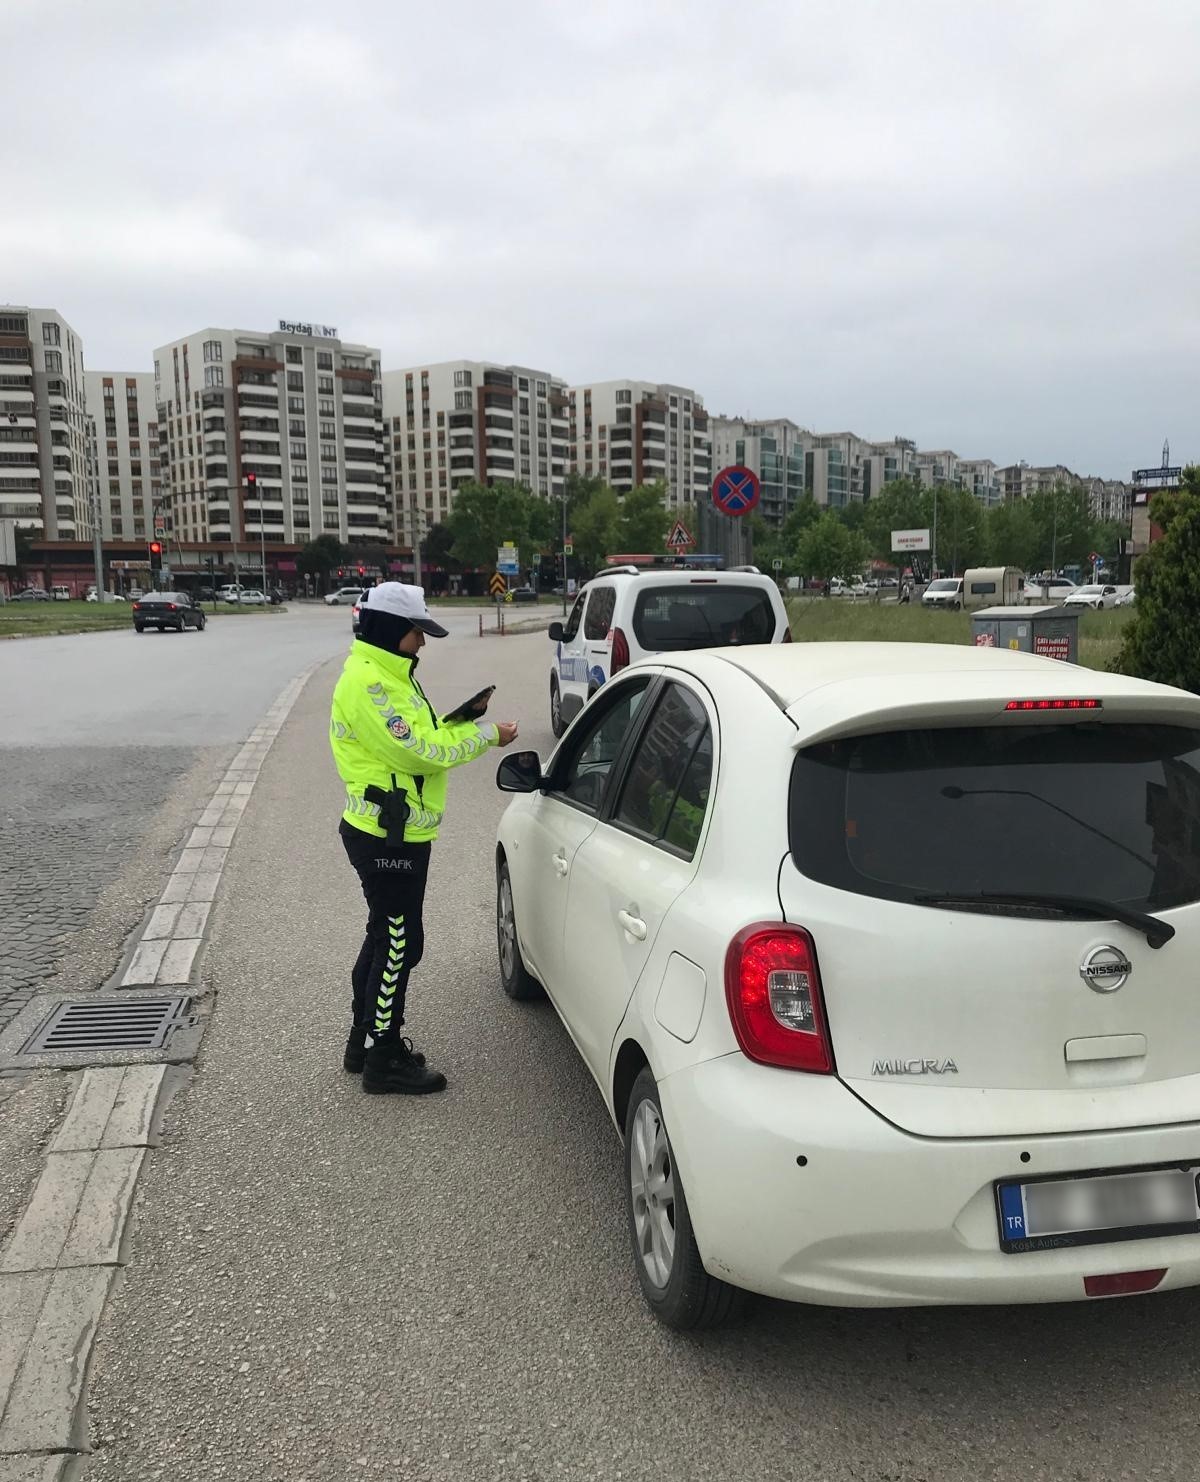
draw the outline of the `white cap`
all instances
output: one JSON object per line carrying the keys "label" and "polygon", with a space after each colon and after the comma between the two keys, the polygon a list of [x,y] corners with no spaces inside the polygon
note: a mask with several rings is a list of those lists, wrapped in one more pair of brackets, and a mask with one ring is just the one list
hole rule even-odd
{"label": "white cap", "polygon": [[419,586],[390,581],[369,589],[361,606],[402,618],[432,637],[448,637],[448,630],[434,620],[428,610],[423,589]]}

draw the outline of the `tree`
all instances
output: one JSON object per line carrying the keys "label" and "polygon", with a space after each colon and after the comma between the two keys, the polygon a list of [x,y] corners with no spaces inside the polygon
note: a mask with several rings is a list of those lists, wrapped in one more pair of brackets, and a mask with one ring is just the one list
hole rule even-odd
{"label": "tree", "polygon": [[652,553],[666,552],[665,542],[672,520],[665,505],[666,485],[660,482],[635,487],[621,500],[618,539],[620,549],[625,552]]}
{"label": "tree", "polygon": [[348,551],[335,535],[323,534],[303,546],[297,557],[297,569],[299,573],[316,577],[319,582],[328,578],[330,572],[348,559]]}
{"label": "tree", "polygon": [[1125,632],[1123,646],[1113,666],[1119,672],[1200,693],[1200,545],[1200,466],[1184,469],[1180,490],[1157,494],[1151,505],[1151,522],[1161,528],[1162,535],[1139,560],[1135,568],[1136,606]]}
{"label": "tree", "polygon": [[937,552],[939,568],[958,574],[981,563],[986,549],[986,527],[985,510],[973,493],[957,485],[940,487],[938,491]]}
{"label": "tree", "polygon": [[1110,568],[1116,565],[1120,552],[1121,541],[1129,539],[1131,533],[1129,525],[1119,521],[1100,521],[1093,528],[1092,547],[1096,554],[1102,557]]}
{"label": "tree", "polygon": [[609,487],[603,486],[593,492],[586,502],[580,505],[571,517],[575,556],[580,572],[590,573],[602,566],[607,555],[617,550],[620,541],[621,509],[617,494]]}
{"label": "tree", "polygon": [[447,525],[440,522],[432,525],[421,543],[422,562],[433,569],[447,571],[457,568],[459,564],[452,555],[453,537]]}
{"label": "tree", "polygon": [[932,529],[933,493],[914,478],[905,477],[887,484],[879,495],[865,504],[862,530],[872,555],[881,560],[895,562],[892,550],[892,531],[897,530]]}
{"label": "tree", "polygon": [[837,576],[849,576],[859,571],[868,559],[867,540],[859,533],[851,531],[831,512],[827,511],[804,531],[800,538],[796,551],[796,562],[803,577],[825,580]]}
{"label": "tree", "polygon": [[452,556],[466,566],[490,568],[495,564],[497,549],[507,541],[513,541],[526,565],[550,543],[554,526],[554,513],[549,504],[523,485],[503,482],[492,485],[469,482],[460,486],[446,524],[452,536]]}
{"label": "tree", "polygon": [[1088,496],[1083,489],[1058,483],[1051,490],[1038,493],[1030,497],[1029,501],[1038,535],[1036,565],[1038,569],[1057,571],[1068,565],[1086,565],[1092,549],[1094,528]]}
{"label": "tree", "polygon": [[992,565],[1017,567],[1024,572],[1035,572],[1038,568],[1039,531],[1029,499],[1020,499],[1007,502],[991,509],[986,516],[986,541],[987,559]]}

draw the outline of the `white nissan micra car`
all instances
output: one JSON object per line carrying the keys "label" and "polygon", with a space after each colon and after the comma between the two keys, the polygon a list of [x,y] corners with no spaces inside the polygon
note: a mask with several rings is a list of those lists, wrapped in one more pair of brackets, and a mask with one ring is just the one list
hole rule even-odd
{"label": "white nissan micra car", "polygon": [[496,858],[501,978],[513,999],[547,992],[597,1083],[624,1142],[627,1218],[637,1276],[651,1309],[673,1327],[713,1324],[732,1314],[744,1289],[790,1300],[841,1305],[1049,1302],[1177,1288],[1200,1282],[1200,1011],[1200,697],[1025,654],[964,646],[795,644],[696,652],[643,661],[603,686],[544,765],[533,752],[504,759],[497,783],[516,797],[501,820]]}

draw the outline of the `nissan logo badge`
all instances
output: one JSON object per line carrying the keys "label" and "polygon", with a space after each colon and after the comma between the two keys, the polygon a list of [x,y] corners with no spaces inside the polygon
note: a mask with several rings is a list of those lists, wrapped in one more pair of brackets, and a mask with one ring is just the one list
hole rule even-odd
{"label": "nissan logo badge", "polygon": [[1132,971],[1132,964],[1122,951],[1112,945],[1100,945],[1090,950],[1083,959],[1079,969],[1081,978],[1095,992],[1105,994],[1117,991],[1124,985]]}

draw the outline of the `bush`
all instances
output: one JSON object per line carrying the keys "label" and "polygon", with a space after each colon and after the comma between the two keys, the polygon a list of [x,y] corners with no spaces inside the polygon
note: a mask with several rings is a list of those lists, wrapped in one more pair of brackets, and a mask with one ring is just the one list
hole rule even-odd
{"label": "bush", "polygon": [[1136,612],[1126,631],[1124,643],[1113,667],[1119,672],[1200,693],[1200,467],[1185,469],[1180,490],[1158,495],[1151,506],[1151,520],[1162,529],[1162,536],[1139,561],[1135,570]]}

